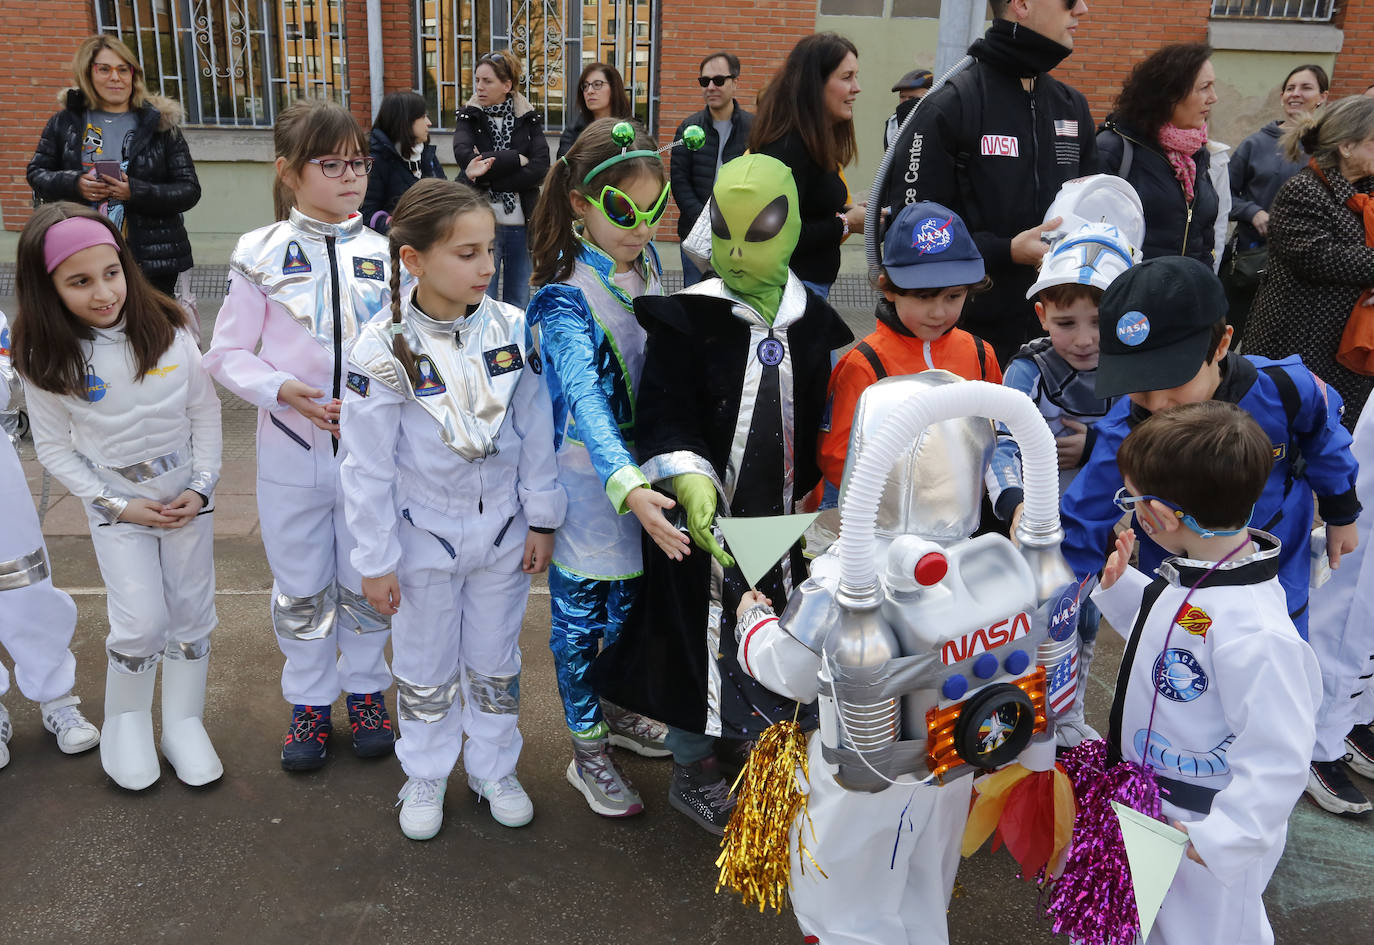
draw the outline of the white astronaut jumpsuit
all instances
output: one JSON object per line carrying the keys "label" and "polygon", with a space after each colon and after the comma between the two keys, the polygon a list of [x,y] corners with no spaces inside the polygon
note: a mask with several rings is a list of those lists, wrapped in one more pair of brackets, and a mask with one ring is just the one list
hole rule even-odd
{"label": "white astronaut jumpsuit", "polygon": [[345,450],[342,473],[348,525],[359,542],[352,556],[357,572],[371,578],[396,572],[402,600],[393,621],[393,664],[398,689],[399,741],[395,752],[409,778],[443,779],[453,770],[466,734],[465,770],[471,778],[494,781],[514,772],[522,741],[518,728],[520,656],[518,640],[531,580],[520,566],[528,529],[557,529],[566,512],[566,497],[556,478],[551,406],[521,310],[486,297],[474,312],[454,323],[426,317],[408,298],[403,307],[404,336],[416,358],[418,381],[413,384],[392,352],[391,322],[378,321],[366,326],[352,354],[341,426]]}
{"label": "white astronaut jumpsuit", "polygon": [[257,494],[262,538],[274,581],[271,614],[277,642],[286,660],[282,675],[283,697],[293,705],[328,706],[343,692],[362,694],[384,691],[391,681],[384,654],[390,623],[361,596],[359,575],[348,558],[355,544],[343,516],[338,440],[277,399],[282,384],[293,378],[323,392],[320,402],[342,397],[348,354],[363,323],[389,304],[389,249],[385,238],[363,226],[360,214],[338,224],[321,223],[293,209],[288,219],[243,235],[232,254],[225,300],[219,312],[205,366],[222,385],[259,408],[257,431]]}

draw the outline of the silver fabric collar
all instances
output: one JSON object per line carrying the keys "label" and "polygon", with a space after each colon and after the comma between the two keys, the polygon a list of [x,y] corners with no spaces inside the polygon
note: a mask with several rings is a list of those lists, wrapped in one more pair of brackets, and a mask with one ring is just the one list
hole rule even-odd
{"label": "silver fabric collar", "polygon": [[766,329],[784,330],[801,319],[807,308],[806,288],[796,276],[789,270],[778,312],[771,326],[764,317],[748,303],[731,291],[719,277],[703,280],[674,294],[709,296],[733,302],[732,314],[752,325]]}
{"label": "silver fabric collar", "polygon": [[344,240],[359,235],[364,225],[362,214],[356,212],[340,223],[328,223],[308,216],[293,206],[288,217],[290,224],[303,235],[323,240],[329,238]]}
{"label": "silver fabric collar", "polygon": [[1223,572],[1232,572],[1257,565],[1268,564],[1277,560],[1282,547],[1279,541],[1273,534],[1255,528],[1249,528],[1249,535],[1257,549],[1248,554],[1234,558],[1219,565],[1215,562],[1174,556],[1167,559],[1158,566],[1156,573],[1174,586],[1188,586],[1184,572],[1203,573],[1210,571]]}

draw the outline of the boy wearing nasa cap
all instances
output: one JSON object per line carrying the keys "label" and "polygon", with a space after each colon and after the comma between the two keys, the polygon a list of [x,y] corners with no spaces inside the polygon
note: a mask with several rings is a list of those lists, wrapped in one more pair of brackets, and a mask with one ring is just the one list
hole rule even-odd
{"label": "boy wearing nasa cap", "polygon": [[899,213],[884,239],[883,264],[876,284],[883,297],[876,307],[877,327],[839,360],[830,377],[828,401],[820,439],[820,465],[827,483],[837,488],[842,478],[855,408],[862,391],[884,377],[907,375],[933,369],[947,370],[963,378],[1002,383],[1002,374],[991,345],[956,326],[968,298],[990,287],[982,258],[961,217],[937,203],[925,202],[908,205]]}
{"label": "boy wearing nasa cap", "polygon": [[[1038,278],[1027,294],[1047,335],[1025,344],[1008,365],[1002,382],[1030,396],[1055,435],[1059,459],[1061,492],[1068,487],[1092,451],[1095,424],[1105,416],[1119,397],[1099,397],[1094,388],[1099,356],[1099,306],[1106,288],[1135,262],[1134,250],[1125,234],[1113,223],[1085,222],[1061,238],[1043,258]],[[1051,700],[1062,706],[1056,721],[1056,740],[1061,748],[1071,748],[1083,740],[1101,737],[1084,721],[1085,686],[1078,681],[1086,679],[1093,659],[1098,619],[1096,608],[1085,599],[1079,615],[1080,644],[1075,671],[1055,678],[1063,680],[1063,691],[1051,693]],[[996,515],[1005,521],[1014,521],[1023,501],[1021,458],[1018,446],[1004,425],[998,425],[998,447],[991,466],[992,482],[990,493]]]}

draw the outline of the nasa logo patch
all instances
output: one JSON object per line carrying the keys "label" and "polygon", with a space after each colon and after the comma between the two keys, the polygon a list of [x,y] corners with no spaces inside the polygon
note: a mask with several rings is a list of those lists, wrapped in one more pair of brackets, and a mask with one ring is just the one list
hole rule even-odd
{"label": "nasa logo patch", "polygon": [[1153,681],[1158,692],[1171,701],[1182,703],[1194,701],[1206,691],[1209,685],[1209,680],[1195,656],[1189,650],[1169,648],[1158,656],[1153,669]]}
{"label": "nasa logo patch", "polygon": [[1125,314],[1118,320],[1115,331],[1118,338],[1123,344],[1132,347],[1142,344],[1148,337],[1150,330],[1150,323],[1148,318],[1143,312],[1131,311]]}
{"label": "nasa logo patch", "polygon": [[1057,642],[1064,642],[1077,630],[1077,616],[1079,609],[1079,585],[1071,584],[1062,595],[1050,613],[1048,619],[1048,632],[1051,639]]}
{"label": "nasa logo patch", "polygon": [[518,345],[511,344],[502,347],[482,352],[489,376],[495,377],[518,370],[525,365]]}
{"label": "nasa logo patch", "polygon": [[943,220],[933,217],[922,220],[913,230],[912,247],[918,249],[921,255],[937,255],[947,250],[952,244],[951,232],[953,217]]}

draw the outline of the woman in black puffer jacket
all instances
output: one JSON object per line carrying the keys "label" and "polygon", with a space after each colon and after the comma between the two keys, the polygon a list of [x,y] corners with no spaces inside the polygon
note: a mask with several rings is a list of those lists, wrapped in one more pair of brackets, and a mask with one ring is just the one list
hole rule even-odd
{"label": "woman in black puffer jacket", "polygon": [[[46,123],[26,177],[38,201],[72,200],[97,207],[122,229],[145,277],[159,290],[172,295],[178,275],[193,266],[191,244],[181,215],[199,202],[201,191],[187,142],[179,130],[183,110],[174,100],[148,95],[142,70],[127,47],[113,36],[101,35],[85,39],[73,60],[73,76],[77,87],[65,91],[59,101],[65,106]],[[113,171],[118,163],[119,175],[96,171]]]}
{"label": "woman in black puffer jacket", "polygon": [[532,213],[550,164],[550,151],[540,115],[525,97],[514,90],[521,77],[519,62],[507,51],[485,54],[474,69],[474,96],[458,113],[453,140],[455,160],[460,169],[459,180],[487,193],[496,219],[496,271],[487,293],[497,298],[497,280],[501,280],[500,300],[524,309],[529,297],[530,261],[527,248],[526,223]]}
{"label": "woman in black puffer jacket", "polygon": [[370,136],[370,154],[375,164],[368,177],[367,190],[361,209],[365,224],[382,234],[389,232],[391,215],[402,194],[419,180],[428,177],[446,179],[435,148],[429,141],[430,122],[424,97],[412,91],[387,93],[381,101]]}

